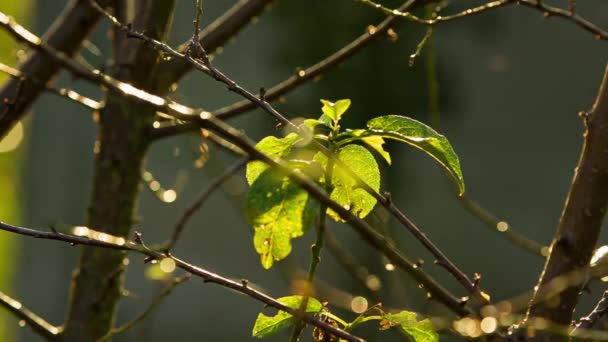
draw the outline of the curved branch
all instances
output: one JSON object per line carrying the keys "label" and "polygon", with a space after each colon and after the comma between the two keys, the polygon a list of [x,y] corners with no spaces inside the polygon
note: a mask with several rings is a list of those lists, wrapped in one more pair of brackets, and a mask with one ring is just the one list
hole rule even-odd
{"label": "curved branch", "polygon": [[[267,305],[288,313],[312,325],[316,326],[325,330],[336,336],[352,342],[363,342],[363,340],[331,325],[314,317],[287,306],[266,294],[249,286],[247,280],[242,280],[237,282],[184,261],[174,256],[150,249],[145,246],[141,240],[141,235],[136,233],[136,242],[110,236],[106,233],[103,240],[94,239],[87,236],[79,236],[61,233],[55,231],[49,232],[45,232],[23,227],[11,225],[0,221],[0,229],[21,235],[44,239],[57,240],[72,244],[79,244],[117,250],[129,251],[139,253],[147,256],[153,259],[163,259],[168,257],[175,261],[177,267],[190,273],[202,279],[205,283],[211,282],[247,295]],[[90,232],[89,228],[85,228]],[[96,234],[88,234],[93,236]]]}
{"label": "curved branch", "polygon": [[26,308],[20,303],[2,292],[0,292],[0,306],[4,307],[18,318],[18,319],[23,321],[32,328],[33,331],[48,341],[56,341],[61,329],[49,323],[31,311]]}
{"label": "curved branch", "polygon": [[[586,125],[583,147],[575,173],[564,207],[557,232],[551,245],[551,251],[544,269],[539,280],[539,286],[551,283],[554,278],[578,270],[586,270],[588,266],[601,229],[601,224],[605,214],[608,204],[608,156],[608,65],[605,70],[603,80],[591,112],[582,114]],[[559,324],[569,324],[572,319],[573,312],[584,284],[572,284],[556,297],[548,300],[537,300],[538,290],[530,304],[528,312],[528,317],[541,317]],[[551,305],[558,300],[559,306]]]}
{"label": "curved branch", "polygon": [[[204,29],[201,33],[200,42],[209,53],[213,53],[236,35],[265,10],[275,0],[241,0]],[[190,64],[181,59],[173,59],[160,63],[158,67],[156,77],[159,91],[166,91],[173,84],[177,82],[187,73],[193,69]],[[189,41],[180,45],[177,51],[183,53],[188,49]]]}
{"label": "curved branch", "polygon": [[173,248],[178,241],[186,224],[195,212],[198,211],[210,195],[224,182],[231,176],[235,174],[239,170],[248,162],[248,159],[244,159],[239,161],[230,167],[222,174],[216,178],[201,192],[197,196],[194,202],[189,205],[180,217],[174,228],[174,230],[170,238],[163,247],[168,252]]}
{"label": "curved branch", "polygon": [[185,275],[171,279],[169,284],[163,289],[143,311],[142,313],[132,320],[116,328],[114,328],[104,336],[97,340],[96,342],[101,342],[110,341],[115,335],[121,334],[130,329],[147,318],[166,297],[171,294],[175,287],[180,284],[190,279],[191,275],[190,273],[186,273]]}
{"label": "curved branch", "polygon": [[36,79],[23,74],[18,70],[11,67],[3,63],[0,63],[0,72],[6,73],[14,78],[19,79],[23,82],[28,81],[37,85],[49,92],[55,95],[74,102],[87,108],[93,110],[100,110],[103,106],[103,102],[92,99],[78,93],[73,90],[66,88],[57,88],[49,84],[45,84]]}
{"label": "curved branch", "polygon": [[[30,55],[19,68],[20,72],[39,81],[39,82],[22,81],[14,78],[9,79],[0,90],[0,138],[4,137],[8,132],[24,115],[26,111],[44,89],[44,85],[51,81],[59,70],[60,66],[55,60],[42,51],[36,51]],[[42,38],[51,47],[71,57],[78,51],[84,41],[100,18],[100,14],[89,5],[88,0],[73,0],[66,8],[63,13]],[[109,1],[103,0],[104,5]],[[10,99],[10,103],[3,100]]]}
{"label": "curved branch", "polygon": [[571,334],[572,336],[577,337],[580,331],[585,330],[591,329],[600,318],[605,315],[608,311],[608,290],[603,293],[603,294],[600,300],[594,309],[588,315],[583,317],[579,319],[574,329]]}

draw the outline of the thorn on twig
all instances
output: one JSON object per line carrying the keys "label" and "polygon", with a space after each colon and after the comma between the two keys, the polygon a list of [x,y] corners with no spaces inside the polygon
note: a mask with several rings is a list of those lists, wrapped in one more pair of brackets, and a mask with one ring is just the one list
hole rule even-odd
{"label": "thorn on twig", "polygon": [[259,97],[260,101],[265,102],[266,102],[265,97],[266,93],[266,89],[263,87],[261,87],[259,93]]}
{"label": "thorn on twig", "polygon": [[466,305],[468,302],[470,298],[471,297],[466,296],[459,298],[459,303],[462,307],[466,306]]}
{"label": "thorn on twig", "polygon": [[576,13],[576,0],[569,0],[568,5],[568,9],[570,13],[571,16],[574,16]]}
{"label": "thorn on twig", "polygon": [[149,257],[144,258],[144,264],[147,264],[156,260],[156,258],[151,256],[147,256]]}
{"label": "thorn on twig", "polygon": [[474,279],[473,284],[472,284],[474,288],[478,288],[480,283],[481,278],[481,274],[477,273],[474,274]]}
{"label": "thorn on twig", "polygon": [[420,258],[414,263],[414,267],[417,268],[419,268],[423,266],[424,264],[424,260]]}
{"label": "thorn on twig", "polygon": [[385,199],[385,204],[387,205],[391,205],[392,203],[392,196],[390,192],[386,191],[383,194],[383,195]]}
{"label": "thorn on twig", "polygon": [[244,288],[247,288],[248,286],[249,281],[246,279],[241,279],[241,283]]}
{"label": "thorn on twig", "polygon": [[142,237],[142,235],[139,231],[135,231],[134,234],[134,238],[135,242],[143,246],[144,244]]}

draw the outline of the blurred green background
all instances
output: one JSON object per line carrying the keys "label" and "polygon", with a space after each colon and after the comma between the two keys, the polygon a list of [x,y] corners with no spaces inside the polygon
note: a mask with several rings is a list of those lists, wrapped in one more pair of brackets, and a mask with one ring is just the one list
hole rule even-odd
{"label": "blurred green background", "polygon": [[[438,26],[433,34],[441,92],[442,129],[459,154],[469,194],[524,235],[546,245],[556,227],[581,146],[583,127],[577,112],[590,108],[608,57],[608,45],[569,22],[556,18],[545,19],[540,12],[516,5]],[[0,213],[3,221],[44,229],[52,224],[83,225],[90,185],[95,127],[90,111],[52,95],[43,95],[33,108],[25,133],[28,142],[12,152],[0,154]],[[389,145],[394,165],[384,168],[384,189],[390,190],[395,201],[467,274],[481,273],[483,288],[498,302],[534,287],[544,261],[513,246],[460,206],[439,166],[424,154],[402,145]],[[381,22],[382,14],[352,1],[299,0],[279,2],[215,56],[215,64],[251,90],[270,86],[292,74],[299,67],[309,66],[359,35],[368,25]],[[396,43],[382,38],[343,65],[286,97],[277,107],[290,118],[319,115],[320,99],[352,98],[353,103],[345,126],[356,128],[375,115],[404,114],[429,123],[428,95],[424,64],[425,51],[412,68],[407,62],[426,29],[403,21],[394,27],[399,37]],[[251,229],[245,224],[241,199],[246,188],[243,171],[207,202],[188,227],[174,254],[203,267],[236,279],[244,278],[276,297],[289,295],[288,273],[295,268],[307,269],[312,233],[295,241],[293,256],[270,271],[263,270],[253,249]],[[251,340],[251,327],[262,305],[243,295],[194,279],[178,287],[147,321],[115,339],[119,341],[211,340],[224,341]],[[79,248],[59,243],[0,235],[0,287],[54,324],[63,321],[71,272],[77,261]],[[196,168],[200,139],[192,136],[166,140],[153,146],[146,167],[164,187],[178,190],[177,201],[163,204],[150,190],[142,190],[139,229],[148,242],[162,242],[194,195],[232,161],[232,157],[212,147],[209,160],[202,169]],[[412,309],[423,313],[446,314],[440,306],[424,299],[426,293],[400,271],[386,272],[385,261],[346,226],[337,224],[330,227],[343,245],[380,278],[385,306]],[[189,75],[172,97],[189,105],[213,109],[240,99],[201,73]],[[123,300],[118,320],[125,323],[140,312],[159,290],[159,283],[146,277],[142,257],[134,255],[131,259],[125,287],[131,295]],[[1,1],[0,10],[19,18],[34,32],[41,35],[64,6],[64,1]],[[467,294],[444,270],[433,265],[433,258],[401,227],[390,220],[384,226],[408,257],[425,259],[424,268],[460,296]],[[317,279],[343,291],[339,297],[348,306],[349,295],[365,295],[364,289],[325,251]],[[230,121],[256,139],[276,132],[273,120],[259,110]],[[175,45],[189,38],[195,0],[178,0],[171,43]],[[102,23],[90,42],[97,48],[84,49],[82,55],[99,69],[110,52],[107,38],[108,24]],[[601,0],[579,2],[577,11],[597,23],[608,23],[608,3]],[[0,329],[3,340],[38,341],[28,328],[19,328],[16,319],[4,317]],[[57,82],[95,98],[103,96],[98,90],[65,74]],[[209,23],[235,1],[205,1],[204,23]],[[15,62],[16,47],[0,32],[0,59]],[[358,333],[372,341],[400,340],[396,333],[361,329]],[[590,294],[584,294],[580,312],[585,312],[606,286],[593,283]],[[380,222],[387,215],[378,208],[371,219]],[[335,309],[345,317],[355,317],[350,311]],[[482,2],[468,1],[459,5],[470,7]],[[268,340],[283,341],[286,333]],[[398,6],[397,1],[386,1],[387,6]],[[446,335],[441,340],[460,340]]]}

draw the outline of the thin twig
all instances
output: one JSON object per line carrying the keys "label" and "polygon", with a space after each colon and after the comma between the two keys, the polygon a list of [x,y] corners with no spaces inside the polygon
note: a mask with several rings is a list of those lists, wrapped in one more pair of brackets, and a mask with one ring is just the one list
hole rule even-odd
{"label": "thin twig", "polygon": [[[334,53],[330,55],[313,65],[299,71],[294,75],[279,83],[267,89],[263,97],[265,101],[271,102],[283,96],[309,81],[311,81],[339,65],[366,47],[377,38],[382,37],[394,23],[397,19],[397,17],[390,15],[376,26],[369,26],[364,33]],[[257,107],[257,105],[249,100],[243,100],[216,110],[211,113],[222,119],[228,119],[249,111]],[[196,130],[197,128],[196,124],[190,123],[182,123],[157,129],[156,129],[153,135],[155,139],[160,139],[184,132]],[[399,8],[405,11],[412,8],[415,4],[416,0],[410,0]]]}
{"label": "thin twig", "polygon": [[[299,308],[300,311],[305,312],[310,293],[310,290],[313,286],[316,271],[321,261],[321,253],[323,249],[325,241],[325,235],[327,215],[327,205],[320,205],[317,226],[316,239],[311,248],[311,257],[304,296]],[[332,181],[334,170],[334,163],[330,160],[327,164],[324,175],[325,190],[328,194],[332,192],[333,188]],[[294,325],[290,339],[291,342],[297,342],[305,326],[305,325],[302,321],[298,321]]]}
{"label": "thin twig", "polygon": [[423,19],[416,16],[408,11],[404,11],[397,9],[392,9],[370,0],[355,0],[386,13],[421,24],[430,26],[460,19],[474,15],[479,14],[508,5],[518,4],[541,11],[546,18],[554,16],[563,18],[575,24],[594,35],[596,39],[608,40],[608,32],[585,18],[575,13],[575,7],[572,2],[569,2],[569,9],[564,9],[548,5],[539,0],[501,0],[490,2],[480,6],[468,9],[452,15],[440,16],[430,19]]}
{"label": "thin twig", "polygon": [[21,320],[31,327],[33,331],[48,341],[56,341],[61,330],[61,329],[49,323],[31,311],[26,308],[20,303],[2,292],[0,292],[0,306],[4,307],[13,314],[20,320]]}
{"label": "thin twig", "polygon": [[459,197],[458,200],[461,205],[485,224],[487,228],[505,237],[516,246],[528,252],[533,255],[540,257],[546,257],[548,246],[544,246],[515,231],[508,222],[500,219],[479,204],[466,193]]}
{"label": "thin twig", "polygon": [[581,329],[587,330],[592,328],[598,320],[608,312],[608,290],[603,293],[603,294],[600,300],[594,309],[588,315],[583,317],[579,319],[574,329],[571,334],[572,336],[576,337]]}
{"label": "thin twig", "polygon": [[73,245],[78,244],[135,252],[145,255],[153,260],[166,258],[170,258],[175,262],[177,267],[194,275],[200,278],[205,282],[214,283],[247,295],[267,305],[288,313],[310,324],[326,330],[332,334],[348,341],[359,342],[363,340],[344,331],[334,327],[308,314],[302,314],[299,310],[289,307],[266,294],[249,286],[246,280],[239,282],[231,280],[222,276],[186,262],[172,255],[168,255],[162,252],[148,248],[142,241],[141,234],[136,233],[136,241],[122,239],[120,243],[110,242],[102,240],[92,239],[93,238],[61,233],[55,231],[47,232],[32,229],[8,224],[0,221],[0,229],[17,234],[36,238],[62,241]]}
{"label": "thin twig", "polygon": [[575,24],[587,31],[593,34],[595,38],[607,41],[608,39],[608,32],[583,17],[568,10],[565,10],[560,8],[547,5],[544,2],[531,0],[517,0],[517,3],[532,8],[537,9],[542,12],[545,17],[549,17],[554,16],[562,18]]}
{"label": "thin twig", "polygon": [[[200,32],[200,44],[206,48],[208,53],[213,54],[238,34],[242,30],[255,20],[259,15],[275,1],[273,0],[240,0],[231,8]],[[187,63],[182,59],[168,59],[170,60],[161,61],[154,76],[159,85],[159,89],[168,89],[172,85],[179,81],[184,75],[193,69],[191,64]],[[190,48],[191,41],[190,40],[178,46],[177,51],[184,53]]]}
{"label": "thin twig", "polygon": [[[13,98],[18,88],[21,95],[10,108],[0,101],[0,139],[25,115],[30,105],[35,101],[37,97],[45,88],[38,85],[45,85],[52,81],[58,72],[60,65],[47,54],[39,50],[38,52],[31,53],[23,63],[19,66],[19,70],[26,76],[39,80],[37,84],[27,82],[23,83],[18,79],[10,79],[0,88],[0,99]],[[83,42],[92,30],[100,18],[99,13],[91,8],[87,0],[70,1],[64,13],[58,18],[44,35],[44,39],[50,47],[62,52],[69,58],[79,50]],[[0,17],[3,26],[7,20]],[[102,4],[106,5],[109,1],[101,0]],[[27,34],[27,30],[22,33]]]}
{"label": "thin twig", "polygon": [[429,19],[419,18],[408,11],[404,11],[397,9],[392,9],[370,0],[354,0],[379,10],[386,14],[397,16],[411,21],[417,23],[430,26],[467,17],[485,12],[491,10],[499,8],[503,6],[511,4],[518,0],[500,0],[491,2],[450,15],[444,16],[439,16]]}
{"label": "thin twig", "polygon": [[369,279],[370,275],[366,267],[361,264],[345,249],[339,243],[331,230],[325,230],[325,241],[328,250],[343,268],[355,278],[367,291],[369,296],[377,303],[382,302],[382,300],[376,288],[369,286]]}
{"label": "thin twig", "polygon": [[[608,204],[608,173],[597,171],[608,169],[608,155],[605,150],[608,145],[608,64],[604,71],[602,82],[591,111],[582,115],[585,125],[584,141],[579,160],[564,206],[557,231],[552,242],[549,256],[539,280],[537,288],[545,284],[553,283],[553,279],[569,272],[588,268],[590,260],[598,239],[602,223]],[[560,324],[569,324],[578,301],[583,283],[574,286],[570,286],[559,295],[560,304],[556,306],[549,301],[533,298],[529,306],[528,317],[540,317]]]}
{"label": "thin twig", "polygon": [[164,249],[168,252],[173,249],[173,248],[178,241],[182,233],[185,226],[194,213],[199,210],[212,193],[224,182],[244,166],[248,161],[248,159],[243,159],[225,170],[225,172],[216,178],[202,191],[198,194],[196,198],[184,211],[175,226],[171,237],[165,245]]}
{"label": "thin twig", "polygon": [[[484,208],[467,193],[461,194],[459,192],[458,186],[453,183],[452,192],[462,206],[485,224],[491,230],[500,234],[508,239],[515,245],[537,256],[544,256],[542,251],[547,251],[545,247],[516,232],[507,222],[500,220],[490,212]],[[427,49],[424,64],[427,78],[428,98],[428,107],[431,126],[441,133],[440,86],[437,73],[434,41],[433,37],[429,37]],[[427,11],[434,15],[431,7],[427,7]]]}
{"label": "thin twig", "polygon": [[80,94],[70,89],[64,88],[58,88],[54,87],[50,84],[44,84],[36,79],[23,74],[20,70],[11,67],[5,64],[0,62],[0,71],[9,75],[15,78],[30,82],[35,85],[45,89],[51,93],[65,99],[72,101],[89,109],[98,110],[103,107],[103,102],[97,101]]}
{"label": "thin twig", "polygon": [[146,308],[142,313],[132,320],[119,327],[113,329],[104,336],[98,339],[97,342],[103,342],[111,340],[115,336],[125,332],[144,320],[148,317],[169,294],[171,294],[175,287],[191,278],[191,274],[187,272],[184,276],[178,277],[171,279],[170,283],[162,289],[161,293],[157,295],[154,299]]}

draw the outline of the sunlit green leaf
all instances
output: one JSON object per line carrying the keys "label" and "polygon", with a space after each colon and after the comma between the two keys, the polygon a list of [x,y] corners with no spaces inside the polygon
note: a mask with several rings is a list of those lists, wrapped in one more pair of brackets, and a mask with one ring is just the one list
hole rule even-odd
{"label": "sunlit green leaf", "polygon": [[307,119],[303,121],[302,125],[312,130],[313,130],[317,127],[316,126],[322,125],[327,126],[328,123],[319,119]]}
{"label": "sunlit green leaf", "polygon": [[322,113],[331,119],[336,122],[340,120],[341,117],[351,105],[351,99],[342,99],[335,102],[333,102],[326,100],[321,100],[322,104],[323,104],[322,109]]}
{"label": "sunlit green leaf", "polygon": [[[279,138],[272,136],[266,137],[256,144],[256,148],[267,155],[272,158],[281,158],[287,156],[291,151],[293,144],[297,142],[299,138],[296,133],[291,133],[283,138]],[[261,161],[252,161],[247,164],[246,173],[246,177],[249,185],[253,184],[257,177],[268,168],[267,164]]]}
{"label": "sunlit green leaf", "polygon": [[[252,335],[260,338],[272,335],[282,329],[294,323],[294,317],[290,314],[283,311],[279,311],[275,316],[267,316],[261,313],[258,316],[254,325]],[[299,309],[303,299],[303,296],[291,296],[287,297],[279,298],[278,301],[291,308],[295,309]],[[318,300],[309,297],[306,307],[306,313],[318,313],[323,309],[323,305]]]}
{"label": "sunlit green leaf", "polygon": [[311,225],[315,217],[318,204],[311,199],[307,192],[284,176],[271,169],[266,169],[255,179],[248,193],[246,210],[248,219],[254,230],[254,246],[261,258],[261,263],[264,268],[269,269],[275,261],[282,260],[290,254],[292,248],[291,239],[302,235]]}
{"label": "sunlit green leaf", "polygon": [[362,137],[362,141],[366,143],[369,147],[373,149],[377,152],[386,160],[389,165],[391,164],[391,159],[390,154],[386,151],[384,150],[383,145],[385,143],[384,139],[380,136],[365,136],[367,137]]}
{"label": "sunlit green leaf", "polygon": [[451,145],[445,137],[423,123],[407,117],[395,115],[376,117],[368,122],[368,126],[371,134],[393,139],[405,142],[424,151],[438,161],[443,167],[447,169],[457,182],[461,193],[464,193],[465,186],[459,160]]}
{"label": "sunlit green leaf", "polygon": [[434,329],[429,319],[418,321],[415,313],[406,311],[403,311],[396,314],[385,314],[381,323],[381,329],[387,329],[395,326],[399,331],[403,333],[415,342],[436,342],[440,340],[437,333]]}
{"label": "sunlit green leaf", "polygon": [[338,137],[338,145],[345,145],[354,141],[359,140],[363,141],[364,143],[377,152],[386,160],[389,165],[391,164],[391,158],[389,153],[383,149],[383,145],[385,142],[381,136],[370,134],[370,131],[363,129],[347,129],[346,131],[339,134]]}
{"label": "sunlit green leaf", "polygon": [[[333,190],[330,195],[331,199],[349,210],[358,217],[363,218],[369,214],[377,202],[375,198],[369,194],[363,189],[357,186],[356,180],[351,177],[348,171],[336,164],[334,167],[332,181]],[[373,189],[378,191],[380,187],[380,174],[378,166],[374,157],[365,147],[358,145],[353,144],[345,146],[338,150],[337,155],[339,159],[354,173],[363,181]],[[327,214],[338,222],[345,222],[335,211],[328,209]],[[327,159],[323,154],[318,154],[315,158],[325,168],[327,163]]]}

